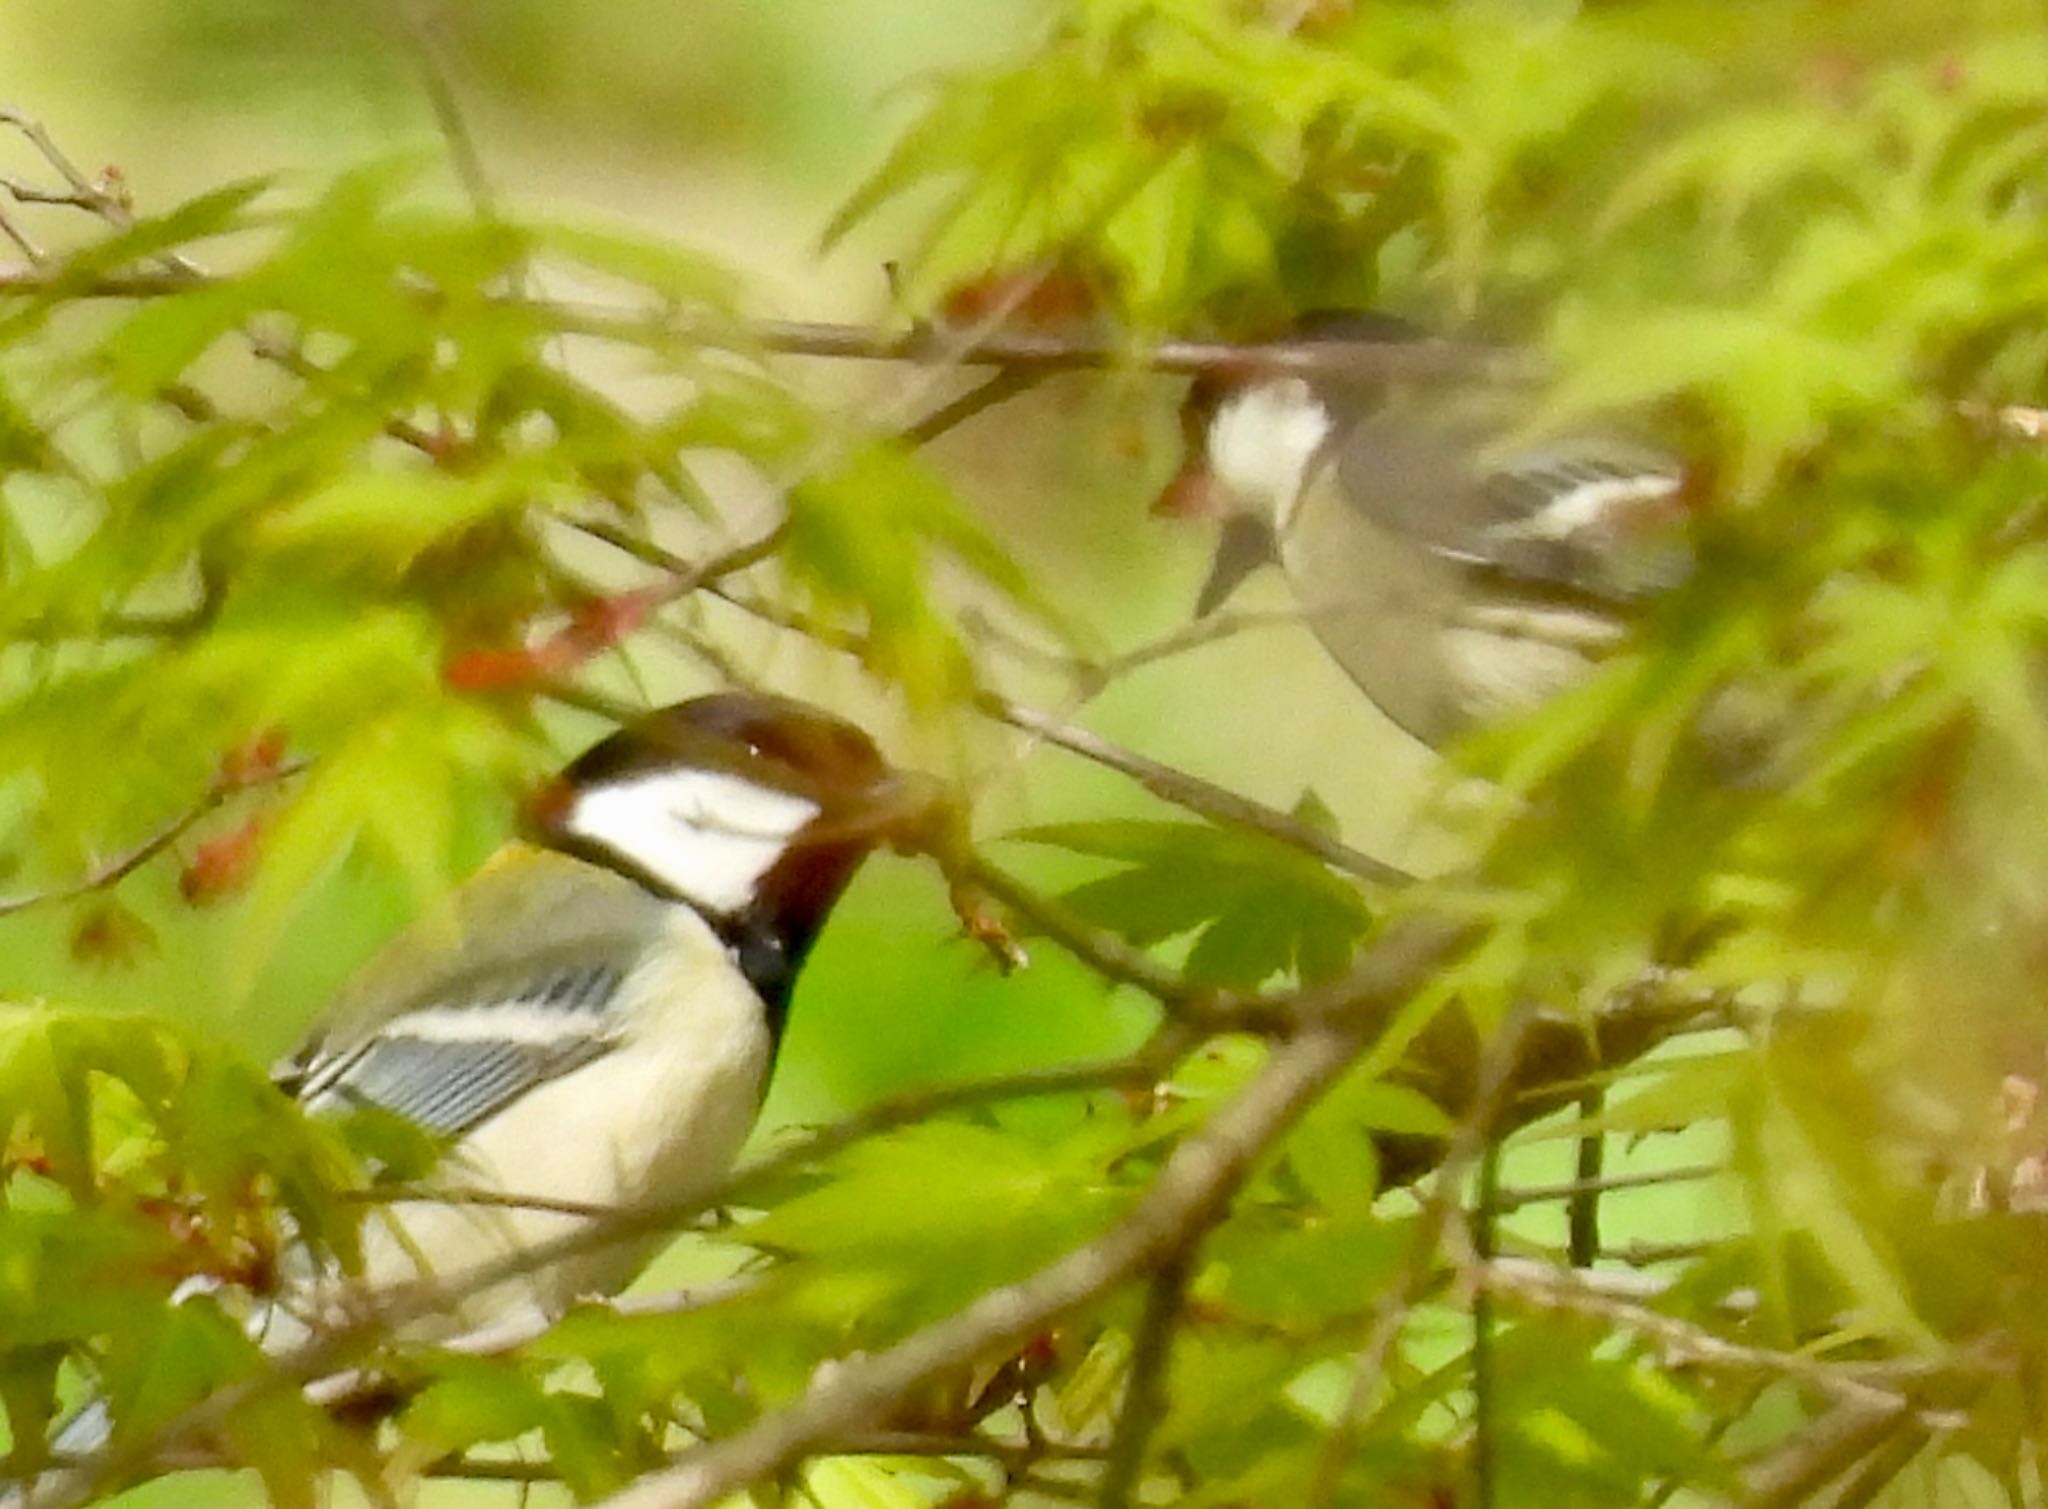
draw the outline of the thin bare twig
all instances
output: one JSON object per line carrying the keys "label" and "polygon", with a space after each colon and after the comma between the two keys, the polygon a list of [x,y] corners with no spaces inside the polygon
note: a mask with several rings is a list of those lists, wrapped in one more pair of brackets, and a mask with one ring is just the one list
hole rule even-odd
{"label": "thin bare twig", "polygon": [[[1481,1285],[1472,1291],[1472,1332],[1471,1365],[1473,1403],[1470,1459],[1475,1509],[1494,1509],[1496,1498],[1495,1308],[1492,1293]],[[1478,1189],[1470,1222],[1473,1249],[1478,1262],[1489,1262],[1495,1257],[1502,1138],[1488,1134],[1479,1163]]]}
{"label": "thin bare twig", "polygon": [[1335,868],[1378,885],[1401,886],[1412,883],[1413,876],[1289,815],[1166,764],[1122,748],[1089,731],[989,692],[975,698],[975,705],[990,716],[1057,747],[1123,774],[1157,797],[1221,825],[1254,831],[1306,852]]}
{"label": "thin bare twig", "polygon": [[[1525,354],[1451,340],[1234,342],[1174,338],[1143,346],[1101,338],[1002,329],[1008,310],[972,329],[890,332],[863,325],[771,320],[752,323],[744,334],[753,345],[779,354],[943,366],[992,366],[1046,373],[1141,369],[1181,375],[1227,369],[1348,376],[1361,380],[1464,381],[1479,376],[1506,383],[1540,381],[1541,369]],[[637,345],[666,345],[680,339],[703,343],[711,333],[658,312],[583,302],[526,298],[521,306],[562,333]],[[140,269],[63,282],[60,269],[33,265],[0,269],[0,292],[35,293],[54,287],[81,298],[147,299],[185,291],[219,277],[175,277]]]}
{"label": "thin bare twig", "polygon": [[[1159,371],[1192,374],[1226,367],[1289,373],[1347,375],[1359,378],[1469,379],[1482,374],[1504,380],[1533,375],[1528,358],[1496,348],[1451,340],[1348,342],[1290,340],[1250,343],[1174,339],[1135,349],[1118,341],[1043,332],[996,330],[981,335],[958,352],[962,364],[1026,367],[1049,372],[1143,367]],[[769,320],[753,326],[754,335],[765,347],[788,354],[883,361],[926,360],[949,339],[951,332],[922,329],[896,335],[856,326]],[[634,328],[630,320],[622,327],[610,312],[590,311],[594,332]]]}
{"label": "thin bare twig", "polygon": [[1818,1357],[1731,1342],[1704,1327],[1648,1305],[1663,1290],[1662,1286],[1637,1296],[1619,1292],[1604,1280],[1615,1277],[1528,1261],[1497,1259],[1472,1266],[1468,1280],[1506,1300],[1534,1309],[1582,1315],[1639,1336],[1654,1346],[1667,1368],[1696,1367],[1796,1382],[1830,1395],[1890,1411],[1913,1411],[1914,1401],[1897,1386],[1903,1381],[1930,1377],[1944,1369],[1928,1364],[1904,1363],[1869,1365],[1831,1362]]}
{"label": "thin bare twig", "polygon": [[1125,1509],[1141,1479],[1147,1446],[1169,1403],[1167,1380],[1173,1341],[1204,1227],[1187,1233],[1181,1247],[1158,1264],[1151,1277],[1128,1363],[1124,1398],[1098,1490],[1097,1509]]}
{"label": "thin bare twig", "polygon": [[[0,236],[5,236],[33,265],[45,261],[46,252],[4,208],[0,208]],[[13,187],[0,179],[0,187]]]}
{"label": "thin bare twig", "polygon": [[[1593,1130],[1580,1137],[1576,1148],[1574,1189],[1570,1197],[1568,1209],[1568,1252],[1572,1267],[1592,1268],[1600,1247],[1600,1199],[1605,1190],[1601,1187],[1606,1147],[1604,1131]],[[1600,1114],[1605,1102],[1605,1091],[1598,1087],[1591,1087],[1580,1096],[1579,1108],[1582,1119],[1589,1121]]]}
{"label": "thin bare twig", "polygon": [[35,194],[35,202],[54,203],[87,209],[110,219],[108,205],[112,204],[120,216],[128,214],[125,201],[81,170],[61,148],[41,120],[14,107],[0,106],[0,124],[10,127],[24,138],[65,183],[66,191],[58,194],[40,193],[9,182],[9,191],[17,198]]}
{"label": "thin bare twig", "polygon": [[1740,1509],[1789,1509],[1809,1503],[1824,1486],[1911,1425],[1912,1411],[1904,1401],[1862,1397],[1841,1399],[1829,1412],[1806,1426],[1786,1444],[1746,1471]]}
{"label": "thin bare twig", "polygon": [[1447,1233],[1457,1220],[1464,1174],[1495,1134],[1494,1121],[1506,1104],[1512,1078],[1533,1013],[1526,1005],[1511,1013],[1486,1051],[1472,1098],[1437,1168],[1436,1181],[1411,1231],[1404,1259],[1375,1302],[1370,1325],[1353,1368],[1351,1385],[1323,1444],[1306,1502],[1308,1509],[1322,1509],[1338,1500],[1344,1470],[1371,1425],[1372,1399],[1419,1295],[1428,1282]]}
{"label": "thin bare twig", "polygon": [[631,531],[602,520],[565,520],[571,527],[671,576],[672,580],[662,587],[662,601],[674,601],[762,562],[774,554],[786,538],[788,523],[783,519],[752,539],[740,541],[700,561],[693,561]]}
{"label": "thin bare twig", "polygon": [[1093,698],[1119,678],[1147,666],[1236,635],[1261,628],[1304,625],[1304,615],[1298,611],[1244,612],[1220,611],[1185,624],[1156,639],[1101,660],[1091,660],[1034,643],[1009,632],[982,613],[969,609],[961,615],[965,633],[996,647],[1015,658],[1053,669],[1074,682],[1085,698]]}
{"label": "thin bare twig", "polygon": [[[1554,1184],[1523,1186],[1501,1190],[1497,1197],[1497,1208],[1505,1213],[1533,1204],[1572,1201],[1585,1194],[1605,1194],[1709,1179],[1728,1172],[1724,1164],[1700,1163],[1585,1179],[1578,1178]],[[1574,1264],[1584,1268],[1590,1264]]]}
{"label": "thin bare twig", "polygon": [[1597,1257],[1604,1260],[1623,1263],[1631,1267],[1646,1267],[1691,1260],[1714,1250],[1721,1244],[1711,1240],[1658,1242],[1638,1239],[1622,1244],[1609,1244],[1598,1249]]}
{"label": "thin bare twig", "polygon": [[419,0],[387,0],[389,14],[408,47],[457,177],[478,218],[492,223],[500,219],[498,197],[457,93],[436,33],[437,20]]}
{"label": "thin bare twig", "polygon": [[617,1214],[624,1207],[535,1195],[487,1187],[441,1186],[418,1183],[375,1185],[364,1189],[345,1192],[343,1198],[350,1203],[381,1206],[419,1204],[522,1210],[566,1215],[588,1220],[603,1220]]}
{"label": "thin bare twig", "polygon": [[1204,1030],[1284,1031],[1296,1023],[1285,998],[1241,998],[1187,981],[1181,974],[1112,933],[1086,925],[1053,900],[1043,896],[978,855],[943,855],[942,863],[955,883],[989,896],[1107,980],[1131,986],[1155,999],[1174,1019]]}
{"label": "thin bare twig", "polygon": [[1005,367],[955,398],[900,430],[898,440],[911,445],[925,445],[985,410],[1030,390],[1044,380],[1040,374]]}
{"label": "thin bare twig", "polygon": [[70,883],[40,891],[0,898],[0,918],[39,906],[71,900],[114,886],[155,859],[235,795],[292,777],[306,769],[309,762],[297,759],[264,773],[216,780],[192,806],[138,844]]}

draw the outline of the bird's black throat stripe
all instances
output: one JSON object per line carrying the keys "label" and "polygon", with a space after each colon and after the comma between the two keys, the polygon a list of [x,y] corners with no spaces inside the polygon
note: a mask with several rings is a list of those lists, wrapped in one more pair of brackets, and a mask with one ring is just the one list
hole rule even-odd
{"label": "bird's black throat stripe", "polygon": [[787,1018],[788,1008],[802,956],[792,951],[776,923],[751,911],[734,916],[705,915],[730,957],[764,1005],[772,1041],[779,1046]]}

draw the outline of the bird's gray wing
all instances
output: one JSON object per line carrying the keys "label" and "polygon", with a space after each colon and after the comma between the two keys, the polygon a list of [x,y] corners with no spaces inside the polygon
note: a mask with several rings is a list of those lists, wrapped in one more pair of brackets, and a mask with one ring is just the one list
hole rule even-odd
{"label": "bird's gray wing", "polygon": [[562,958],[514,975],[463,981],[364,1036],[312,1039],[277,1072],[280,1085],[315,1111],[369,1106],[393,1112],[446,1139],[462,1135],[536,1087],[611,1051],[617,1042],[612,1007],[623,982],[624,972],[614,964]]}
{"label": "bird's gray wing", "polygon": [[1497,419],[1458,412],[1428,412],[1406,404],[1367,418],[1344,435],[1328,460],[1348,505],[1366,512],[1379,529],[1490,581],[1498,591],[1569,605],[1581,601],[1619,605],[1673,585],[1690,570],[1677,464],[1655,450],[1606,437],[1573,438],[1502,454],[1497,447]]}
{"label": "bird's gray wing", "polygon": [[1679,470],[1667,458],[1629,448],[1604,448],[1590,443],[1510,456],[1484,472],[1478,480],[1484,522],[1470,540],[1466,564],[1536,590],[1554,589],[1622,605],[1676,585],[1691,569]]}
{"label": "bird's gray wing", "polygon": [[510,844],[452,894],[445,912],[425,919],[390,943],[350,980],[306,1042],[276,1073],[279,1084],[316,1111],[367,1105],[395,1112],[446,1138],[465,1133],[539,1085],[608,1052],[615,1044],[624,973],[658,934],[670,906],[628,880],[565,855]]}

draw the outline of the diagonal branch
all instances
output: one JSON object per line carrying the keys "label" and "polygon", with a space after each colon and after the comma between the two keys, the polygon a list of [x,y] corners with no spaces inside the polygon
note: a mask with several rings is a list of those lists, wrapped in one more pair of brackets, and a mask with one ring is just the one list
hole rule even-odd
{"label": "diagonal branch", "polygon": [[1189,982],[1177,971],[1111,933],[1082,922],[1054,900],[1044,896],[976,855],[947,855],[941,859],[955,885],[991,897],[1106,980],[1127,985],[1153,997],[1173,1019],[1206,1031],[1239,1030],[1276,1034],[1287,1030],[1297,1022],[1289,998],[1241,997]]}
{"label": "diagonal branch", "polygon": [[1339,870],[1377,885],[1400,886],[1412,883],[1413,876],[1295,818],[1167,764],[1123,748],[1083,728],[988,692],[975,699],[978,710],[1055,746],[1127,776],[1150,794],[1220,825],[1253,831],[1303,850]]}
{"label": "diagonal branch", "polygon": [[456,176],[480,220],[496,221],[500,218],[499,197],[458,96],[438,30],[439,17],[418,0],[387,0],[387,11],[413,61]]}
{"label": "diagonal branch", "polygon": [[[1951,1364],[1831,1362],[1808,1353],[1780,1351],[1732,1341],[1703,1326],[1647,1302],[1668,1296],[1672,1285],[1526,1260],[1483,1258],[1472,1264],[1464,1277],[1478,1287],[1527,1309],[1586,1316],[1636,1335],[1655,1349],[1666,1368],[1700,1367],[1776,1380],[1789,1380],[1840,1399],[1885,1412],[1923,1413],[1902,1385],[1964,1370]],[[1730,1307],[1740,1317],[1751,1307],[1738,1303]],[[1927,1414],[1922,1423],[1940,1424],[1939,1417]]]}
{"label": "diagonal branch", "polygon": [[1280,1047],[1246,1090],[1170,1154],[1153,1183],[1126,1217],[1107,1233],[1013,1285],[997,1289],[880,1353],[844,1359],[818,1377],[799,1399],[766,1415],[737,1435],[697,1449],[605,1502],[606,1509],[687,1509],[707,1505],[773,1475],[886,1417],[891,1407],[968,1357],[1014,1346],[1182,1250],[1191,1234],[1217,1218],[1258,1159],[1347,1067],[1363,1041],[1355,1030],[1323,1026]]}
{"label": "diagonal branch", "polygon": [[45,890],[0,898],[0,918],[45,905],[71,900],[114,886],[158,857],[236,794],[292,777],[307,768],[309,762],[301,760],[286,763],[271,771],[218,778],[192,806],[132,848],[103,863],[76,880]]}

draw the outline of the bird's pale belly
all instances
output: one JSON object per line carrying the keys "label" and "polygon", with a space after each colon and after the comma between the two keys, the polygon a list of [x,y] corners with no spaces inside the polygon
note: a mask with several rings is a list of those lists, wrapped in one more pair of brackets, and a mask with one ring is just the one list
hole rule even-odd
{"label": "bird's pale belly", "polygon": [[[758,999],[723,963],[723,950],[696,917],[684,914],[674,924],[693,931],[685,947],[664,951],[621,989],[642,996],[638,1011],[689,1013],[689,1032],[648,1030],[609,1054],[520,1098],[516,1112],[481,1124],[434,1177],[439,1185],[619,1210],[686,1201],[714,1188],[729,1170],[754,1122],[771,1060],[771,1041]],[[590,1219],[570,1212],[504,1204],[420,1200],[389,1207],[366,1223],[360,1295],[428,1276],[458,1290],[473,1271],[587,1228]],[[456,1329],[516,1312],[555,1314],[579,1298],[623,1288],[669,1236],[661,1231],[650,1237],[610,1243],[464,1298],[421,1331]],[[551,1128],[551,1136],[532,1137],[535,1124]],[[582,1076],[601,1076],[596,1094]]]}

